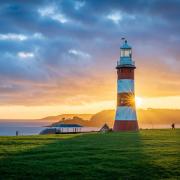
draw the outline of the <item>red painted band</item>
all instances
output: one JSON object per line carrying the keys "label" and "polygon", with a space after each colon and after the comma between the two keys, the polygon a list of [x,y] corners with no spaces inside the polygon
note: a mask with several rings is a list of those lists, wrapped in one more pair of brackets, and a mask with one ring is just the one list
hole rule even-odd
{"label": "red painted band", "polygon": [[115,120],[114,124],[113,131],[137,131],[139,129],[138,126],[138,122],[134,120]]}
{"label": "red painted band", "polygon": [[130,68],[121,68],[117,70],[118,79],[134,79],[134,69]]}

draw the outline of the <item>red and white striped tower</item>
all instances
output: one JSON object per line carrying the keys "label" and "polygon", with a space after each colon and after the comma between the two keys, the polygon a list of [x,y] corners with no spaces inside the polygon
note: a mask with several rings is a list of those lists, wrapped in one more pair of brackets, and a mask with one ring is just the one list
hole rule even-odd
{"label": "red and white striped tower", "polygon": [[125,40],[123,44],[120,48],[120,58],[117,63],[117,68],[116,66],[118,78],[117,83],[117,104],[115,120],[113,130],[116,131],[137,131],[138,129],[138,124],[137,120],[135,103],[134,84],[134,76],[135,64],[133,60],[132,59],[132,48],[127,44],[127,40]]}

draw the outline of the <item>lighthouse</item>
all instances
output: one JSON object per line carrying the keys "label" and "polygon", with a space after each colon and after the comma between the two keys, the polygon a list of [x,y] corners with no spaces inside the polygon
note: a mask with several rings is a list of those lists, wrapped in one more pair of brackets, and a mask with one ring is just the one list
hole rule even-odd
{"label": "lighthouse", "polygon": [[117,63],[116,70],[117,68],[117,103],[115,119],[114,124],[113,131],[137,131],[138,129],[137,115],[136,114],[135,100],[134,83],[135,83],[134,78],[135,63],[132,59],[132,48],[128,44],[126,39],[125,41],[123,37],[124,43],[123,41],[123,45],[120,48],[120,57]]}

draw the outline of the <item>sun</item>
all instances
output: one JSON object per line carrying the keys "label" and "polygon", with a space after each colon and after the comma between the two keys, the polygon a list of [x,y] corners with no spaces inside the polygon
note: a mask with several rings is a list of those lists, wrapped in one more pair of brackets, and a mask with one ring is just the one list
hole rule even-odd
{"label": "sun", "polygon": [[142,98],[140,97],[135,97],[136,107],[138,108],[142,106]]}

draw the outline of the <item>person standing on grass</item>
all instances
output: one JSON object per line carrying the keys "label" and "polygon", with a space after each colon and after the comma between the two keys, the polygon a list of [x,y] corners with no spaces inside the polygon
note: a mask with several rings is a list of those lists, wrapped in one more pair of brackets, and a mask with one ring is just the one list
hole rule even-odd
{"label": "person standing on grass", "polygon": [[174,123],[171,125],[172,129],[175,129],[175,124]]}
{"label": "person standing on grass", "polygon": [[18,130],[17,132],[16,130],[16,136],[20,135],[19,134]]}

